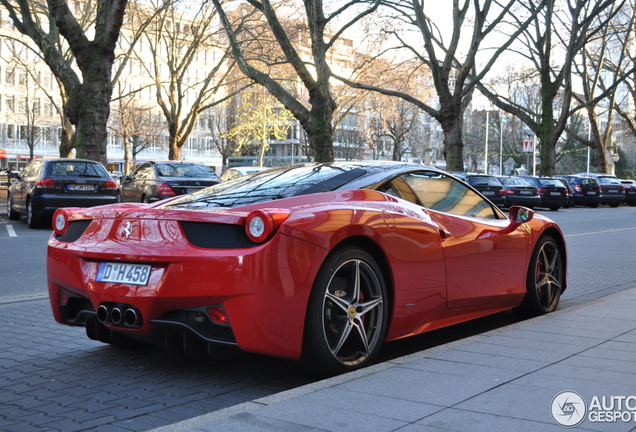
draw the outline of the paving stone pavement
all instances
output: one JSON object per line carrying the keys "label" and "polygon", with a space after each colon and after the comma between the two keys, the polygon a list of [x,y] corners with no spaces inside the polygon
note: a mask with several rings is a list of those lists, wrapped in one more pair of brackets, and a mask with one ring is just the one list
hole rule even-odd
{"label": "paving stone pavement", "polygon": [[[636,288],[558,312],[380,364],[351,374],[347,374],[157,429],[152,432],[175,432],[230,431],[237,432],[322,431],[425,432],[440,431],[565,431],[556,419],[565,423],[570,417],[557,409],[564,406],[552,401],[563,391],[574,391],[583,397],[584,403],[575,407],[581,410],[582,422],[576,429],[587,431],[636,431]],[[608,399],[618,397],[625,401],[620,410],[606,404],[598,409],[593,400],[604,396]],[[598,423],[599,412],[625,413],[629,419]]]}

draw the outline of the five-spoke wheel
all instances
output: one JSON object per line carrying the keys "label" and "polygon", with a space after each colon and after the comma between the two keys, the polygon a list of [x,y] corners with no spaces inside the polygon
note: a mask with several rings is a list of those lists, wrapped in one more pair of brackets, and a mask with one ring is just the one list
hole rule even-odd
{"label": "five-spoke wheel", "polygon": [[559,302],[564,286],[564,278],[565,276],[563,258],[560,247],[552,237],[548,236],[544,236],[539,241],[533,253],[528,272],[526,284],[527,284],[527,291],[524,299],[520,306],[514,310],[525,316],[536,316],[551,312],[555,310]]}
{"label": "five-spoke wheel", "polygon": [[307,372],[320,376],[328,376],[356,369],[368,364],[376,357],[384,340],[388,317],[388,303],[386,287],[381,271],[373,258],[365,251],[356,247],[347,247],[335,251],[324,263],[315,282],[311,296],[308,310],[304,344],[301,362]]}

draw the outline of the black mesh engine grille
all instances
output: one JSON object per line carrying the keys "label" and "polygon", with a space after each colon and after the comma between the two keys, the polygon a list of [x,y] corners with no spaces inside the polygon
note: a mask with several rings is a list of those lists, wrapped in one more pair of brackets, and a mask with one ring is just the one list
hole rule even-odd
{"label": "black mesh engine grille", "polygon": [[181,224],[189,242],[195,246],[210,249],[229,249],[248,248],[257,246],[259,244],[250,241],[245,232],[245,227],[241,225],[208,223],[202,222],[183,222],[182,220]]}
{"label": "black mesh engine grille", "polygon": [[56,235],[55,238],[60,241],[67,242],[73,242],[79,239],[88,227],[92,220],[80,220],[78,221],[71,221],[67,230],[64,234],[60,236]]}

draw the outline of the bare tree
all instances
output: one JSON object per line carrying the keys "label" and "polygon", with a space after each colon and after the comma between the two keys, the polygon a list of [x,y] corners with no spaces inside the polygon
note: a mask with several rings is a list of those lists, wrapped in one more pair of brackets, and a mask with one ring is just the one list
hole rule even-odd
{"label": "bare tree", "polygon": [[[140,8],[135,11],[145,20],[151,15],[155,16],[154,22],[144,34],[144,43],[139,48],[136,61],[142,66],[153,81],[156,100],[164,115],[168,132],[169,160],[180,160],[182,148],[186,143],[202,112],[217,104],[221,103],[232,95],[225,94],[219,97],[233,68],[232,62],[228,62],[229,48],[219,32],[214,30],[216,11],[210,3],[204,1],[195,3],[188,7],[181,3],[166,7],[162,4],[156,4],[146,9]],[[145,48],[149,49],[151,61],[149,63],[147,54],[139,51]],[[211,65],[210,69],[206,71],[200,66]]]}
{"label": "bare tree", "polygon": [[[81,26],[67,2],[63,0],[48,0],[46,4],[24,0],[0,0],[0,4],[6,8],[16,29],[32,39],[42,53],[44,60],[61,83],[68,97],[68,102],[65,107],[65,113],[76,129],[73,139],[78,156],[106,163],[107,125],[112,90],[111,75],[116,44],[123,21],[127,0],[99,0],[95,12],[95,24],[89,32]],[[75,58],[75,63],[71,64],[59,48],[59,34],[64,38]],[[82,76],[78,76],[75,65]],[[89,33],[94,38],[89,39]]]}
{"label": "bare tree", "polygon": [[[270,0],[246,0],[267,24],[277,44],[281,54],[257,61],[250,61],[239,40],[240,29],[232,25],[228,17],[228,12],[219,0],[213,0],[229,39],[232,49],[232,53],[241,71],[252,80],[266,87],[296,118],[304,130],[312,153],[316,161],[333,161],[333,119],[337,106],[330,83],[331,74],[330,57],[344,32],[356,23],[375,11],[379,5],[380,0],[362,1],[351,1],[343,4],[332,3],[336,9],[327,11],[322,0],[305,0],[303,17],[279,19],[279,11]],[[278,81],[268,74],[268,68],[282,61],[290,65],[294,72],[296,80],[302,85],[302,92],[296,90],[285,83]],[[337,21],[342,19],[343,24],[334,29]],[[307,107],[303,94],[307,95]]]}
{"label": "bare tree", "polygon": [[[438,97],[438,101],[423,100],[401,91],[396,91],[376,84],[350,80],[343,77],[337,77],[352,86],[375,91],[388,95],[399,97],[417,106],[439,122],[444,133],[444,153],[448,170],[463,171],[462,117],[477,84],[490,70],[499,56],[508,48],[531,22],[539,10],[534,10],[520,17],[514,32],[504,38],[499,38],[497,47],[491,49],[487,59],[482,62],[478,61],[478,55],[485,40],[493,36],[510,14],[517,0],[509,0],[501,3],[494,1],[452,0],[452,34],[448,41],[443,36],[449,32],[447,25],[441,30],[424,11],[424,0],[397,0],[384,2],[393,14],[386,22],[391,25],[384,30],[400,42],[393,49],[400,49],[410,53],[419,64],[417,69],[430,71],[432,82]],[[465,45],[466,51],[462,56],[462,50]]]}
{"label": "bare tree", "polygon": [[[499,94],[490,87],[479,83],[480,91],[485,95],[499,108],[521,119],[538,138],[540,155],[539,173],[543,175],[553,175],[556,167],[556,147],[570,117],[573,94],[572,69],[576,59],[585,45],[613,18],[614,13],[602,14],[614,6],[615,0],[572,0],[564,3],[564,9],[557,0],[542,1],[525,0],[518,2],[519,6],[531,12],[541,11],[534,19],[533,24],[524,31],[520,38],[523,42],[523,48],[515,51],[534,66],[533,72],[539,84],[538,92],[541,98],[539,109],[534,111],[529,107],[521,105],[512,100],[509,94]],[[515,22],[522,23],[518,18]]]}

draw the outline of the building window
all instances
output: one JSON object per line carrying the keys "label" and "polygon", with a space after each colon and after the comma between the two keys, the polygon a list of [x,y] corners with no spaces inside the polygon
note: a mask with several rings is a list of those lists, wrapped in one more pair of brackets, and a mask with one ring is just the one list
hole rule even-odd
{"label": "building window", "polygon": [[14,85],[15,83],[15,69],[11,68],[13,69],[6,69],[5,78],[5,83],[10,85]]}
{"label": "building window", "polygon": [[27,72],[20,71],[18,74],[18,85],[23,86],[27,86],[28,82]]}
{"label": "building window", "polygon": [[7,95],[5,98],[5,103],[6,111],[9,112],[15,112],[15,99],[13,95]]}

